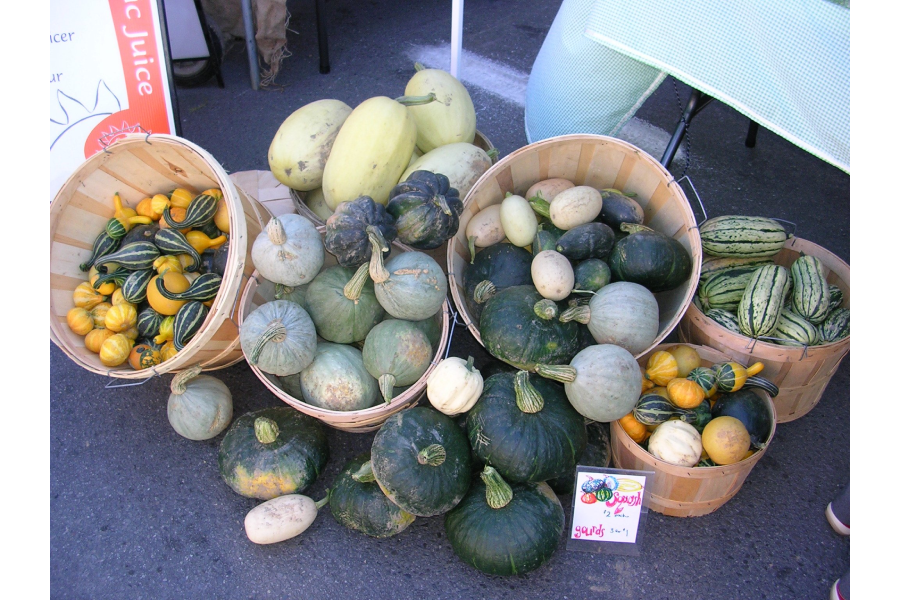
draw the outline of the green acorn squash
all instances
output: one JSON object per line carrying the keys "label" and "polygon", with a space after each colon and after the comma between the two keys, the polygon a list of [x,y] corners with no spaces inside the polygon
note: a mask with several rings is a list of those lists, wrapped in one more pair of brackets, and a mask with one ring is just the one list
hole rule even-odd
{"label": "green acorn squash", "polygon": [[246,497],[267,500],[283,495],[302,492],[314,483],[324,468],[329,457],[328,441],[324,427],[321,422],[288,406],[279,406],[246,413],[234,421],[220,444],[218,456],[219,471],[226,483],[237,493]]}
{"label": "green acorn squash", "polygon": [[471,481],[471,465],[470,448],[465,434],[452,418],[432,408],[417,406],[395,413],[389,417],[375,435],[371,449],[371,467],[379,486],[388,498],[405,511],[417,516],[435,516],[446,512],[456,506],[469,489]]}
{"label": "green acorn squash", "polygon": [[404,181],[398,184],[391,190],[385,210],[395,219],[400,241],[416,249],[431,249],[438,248],[457,232],[459,225],[459,216],[464,208],[457,189],[450,187],[449,179],[445,175],[424,170],[414,172]]}
{"label": "green acorn squash", "polygon": [[336,521],[347,528],[375,538],[387,538],[402,532],[415,520],[415,516],[403,510],[386,497],[378,485],[372,472],[369,452],[365,452],[348,461],[328,492],[330,512]]}
{"label": "green acorn squash", "polygon": [[368,196],[360,196],[351,201],[343,202],[325,222],[325,230],[324,246],[327,251],[336,257],[340,265],[346,267],[356,267],[370,260],[373,248],[379,248],[386,258],[390,253],[392,241],[398,236],[394,218],[386,212],[384,206],[375,202]]}
{"label": "green acorn squash", "polygon": [[565,517],[563,508],[553,490],[545,483],[506,483],[493,467],[487,465],[478,480],[472,483],[471,489],[457,507],[447,513],[444,522],[447,537],[455,554],[466,563],[482,572],[493,575],[519,575],[533,571],[545,563],[557,550],[563,532]]}
{"label": "green acorn squash", "polygon": [[485,381],[481,396],[468,413],[466,428],[471,446],[481,461],[496,468],[506,480],[520,482],[538,482],[558,477],[574,469],[577,460],[584,450],[587,440],[584,418],[571,407],[562,385],[539,377],[530,378],[527,370],[514,373],[498,373]]}

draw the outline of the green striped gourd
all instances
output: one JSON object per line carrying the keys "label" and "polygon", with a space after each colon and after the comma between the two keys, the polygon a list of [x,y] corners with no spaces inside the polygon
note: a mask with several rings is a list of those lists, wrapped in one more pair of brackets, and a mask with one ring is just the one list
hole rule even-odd
{"label": "green striped gourd", "polygon": [[767,265],[757,269],[747,286],[742,297],[736,314],[740,330],[745,335],[752,338],[756,338],[770,335],[776,326],[781,310],[784,305],[784,288],[787,284],[788,278],[788,270],[779,265]]}
{"label": "green striped gourd", "polygon": [[850,310],[847,308],[838,308],[830,313],[820,327],[820,337],[823,343],[832,343],[840,340],[850,335]]}
{"label": "green striped gourd", "polygon": [[147,291],[147,286],[151,278],[157,274],[155,270],[151,268],[131,272],[121,286],[123,297],[127,302],[134,304],[138,304],[146,299]]}
{"label": "green striped gourd", "polygon": [[714,275],[698,288],[698,294],[702,308],[705,313],[714,308],[721,309],[734,313],[737,309],[744,291],[758,266],[739,267],[718,273]]}
{"label": "green striped gourd", "polygon": [[117,287],[121,287],[125,282],[132,272],[126,269],[119,269],[110,273],[98,273],[98,274],[92,285],[95,290],[99,290],[104,285],[111,282]]}
{"label": "green striped gourd", "polygon": [[736,215],[726,215],[706,220],[699,228],[703,255],[723,257],[772,257],[780,252],[788,236],[784,228],[775,220],[764,217]]}
{"label": "green striped gourd", "polygon": [[738,334],[743,334],[738,323],[737,316],[732,312],[722,309],[711,309],[705,313],[706,316],[718,324],[732,332]]}
{"label": "green striped gourd", "polygon": [[199,330],[207,315],[209,310],[201,301],[188,301],[179,309],[175,316],[173,332],[173,340],[176,350],[181,350]]}
{"label": "green striped gourd", "polygon": [[641,396],[634,408],[633,407],[632,413],[636,420],[646,425],[658,425],[675,417],[681,418],[685,420],[688,411],[680,408],[675,405],[663,396],[650,392]]}
{"label": "green striped gourd", "polygon": [[153,262],[160,256],[160,251],[154,243],[146,241],[137,241],[123,246],[115,252],[106,255],[97,260],[95,264],[99,273],[107,273],[107,265],[116,265],[122,268],[130,270],[140,270],[152,268]]}
{"label": "green striped gourd", "polygon": [[187,254],[190,255],[193,261],[191,265],[185,267],[185,271],[190,272],[195,272],[199,270],[201,263],[201,259],[199,254],[188,241],[184,234],[177,229],[167,228],[162,228],[155,234],[154,241],[160,253],[167,255]]}
{"label": "green striped gourd", "polygon": [[183,229],[200,227],[210,222],[213,218],[217,210],[219,199],[214,196],[206,194],[200,194],[192,200],[186,209],[184,220],[178,222],[172,217],[168,206],[163,212],[162,217],[170,227],[178,229]]}
{"label": "green striped gourd", "polygon": [[165,317],[152,308],[148,306],[138,314],[137,327],[138,333],[141,338],[146,338],[151,339],[159,334],[160,326]]}
{"label": "green striped gourd", "polygon": [[716,374],[714,370],[708,367],[700,366],[690,371],[687,376],[688,379],[699,384],[704,391],[707,399],[717,391],[717,383]]}
{"label": "green striped gourd", "polygon": [[699,279],[699,284],[702,285],[709,279],[716,274],[738,268],[757,267],[774,263],[771,257],[728,257],[706,256],[703,260],[701,265]]}
{"label": "green striped gourd", "polygon": [[770,340],[780,345],[797,346],[809,346],[817,344],[820,337],[816,326],[793,311],[788,308],[783,308],[773,331],[769,336],[775,339]]}
{"label": "green striped gourd", "polygon": [[825,320],[831,300],[831,294],[821,261],[816,257],[808,255],[801,255],[792,263],[790,271],[793,283],[791,302],[794,312],[814,324],[820,324]]}
{"label": "green striped gourd", "polygon": [[157,278],[155,284],[161,296],[170,300],[193,300],[203,302],[213,299],[218,292],[222,281],[222,277],[216,273],[208,272],[200,275],[195,279],[185,291],[178,293],[171,292],[165,287],[163,278]]}
{"label": "green striped gourd", "polygon": [[104,230],[95,238],[93,243],[90,257],[87,261],[79,265],[79,269],[84,272],[89,271],[96,261],[102,257],[116,251],[120,245],[120,240],[113,238]]}
{"label": "green striped gourd", "polygon": [[779,394],[780,389],[775,383],[765,378],[757,375],[747,377],[743,387],[750,388],[756,387],[764,390],[773,398]]}

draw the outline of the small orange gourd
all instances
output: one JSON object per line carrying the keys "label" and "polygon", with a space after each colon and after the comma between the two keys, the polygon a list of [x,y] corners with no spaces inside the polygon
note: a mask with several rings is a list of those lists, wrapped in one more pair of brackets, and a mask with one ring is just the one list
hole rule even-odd
{"label": "small orange gourd", "polygon": [[629,413],[619,419],[619,423],[628,436],[634,441],[639,444],[645,441],[650,435],[650,433],[645,425],[639,421],[630,413]]}
{"label": "small orange gourd", "polygon": [[[194,196],[191,192],[184,188],[176,188],[170,195],[169,199],[172,207],[186,209],[194,198]],[[176,221],[180,222],[183,218],[177,218],[176,215],[172,214]]]}
{"label": "small orange gourd", "polygon": [[90,351],[96,354],[100,352],[100,348],[105,340],[116,333],[105,328],[94,328],[84,338],[85,347]]}
{"label": "small orange gourd", "polygon": [[162,360],[160,351],[145,343],[141,343],[132,347],[128,357],[128,361],[131,367],[136,370],[142,370],[159,364]]}
{"label": "small orange gourd", "polygon": [[68,311],[66,317],[67,325],[72,331],[78,335],[85,335],[91,331],[94,327],[94,321],[90,313],[87,309],[75,306]]}
{"label": "small orange gourd", "polygon": [[642,386],[641,393],[647,392],[656,385],[647,377],[645,369],[641,369],[642,377]]}
{"label": "small orange gourd", "polygon": [[[186,215],[186,209],[178,206],[172,206],[169,213],[172,219],[179,223],[185,219]],[[160,219],[158,222],[160,228],[163,229],[171,227],[165,219]],[[190,231],[191,227],[179,229],[182,233],[186,233]]]}
{"label": "small orange gourd", "polygon": [[706,397],[705,390],[697,383],[691,380],[684,378],[675,378],[670,381],[666,387],[671,402],[680,408],[687,409],[693,409],[700,405]]}
{"label": "small orange gourd", "polygon": [[114,367],[125,363],[131,350],[134,341],[120,333],[115,333],[105,340],[101,345],[99,355],[101,363],[109,367]]}
{"label": "small orange gourd", "polygon": [[90,313],[94,322],[94,328],[105,328],[105,318],[108,311],[112,305],[108,302],[102,302],[91,309]]}
{"label": "small orange gourd", "polygon": [[674,356],[667,351],[663,350],[658,350],[649,357],[646,368],[646,375],[648,379],[658,386],[666,386],[670,381],[678,376],[678,365]]}
{"label": "small orange gourd", "polygon": [[163,213],[166,209],[171,207],[171,201],[165,194],[156,194],[151,199],[151,211],[155,216],[154,220],[159,221]]}
{"label": "small orange gourd", "polygon": [[160,216],[154,213],[153,210],[152,198],[148,196],[144,198],[137,204],[135,208],[137,215],[147,217],[154,221],[159,220]]}

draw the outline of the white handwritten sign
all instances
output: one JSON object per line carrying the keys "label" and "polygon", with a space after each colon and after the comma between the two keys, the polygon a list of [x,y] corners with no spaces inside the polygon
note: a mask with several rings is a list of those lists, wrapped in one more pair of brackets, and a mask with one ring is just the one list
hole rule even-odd
{"label": "white handwritten sign", "polygon": [[[578,466],[576,473],[576,480],[573,496],[572,522],[567,548],[576,550],[601,551],[601,546],[605,546],[606,551],[631,554],[636,553],[641,516],[646,510],[643,506],[652,472],[605,469]],[[622,548],[610,549],[610,546],[632,546],[632,548]]]}

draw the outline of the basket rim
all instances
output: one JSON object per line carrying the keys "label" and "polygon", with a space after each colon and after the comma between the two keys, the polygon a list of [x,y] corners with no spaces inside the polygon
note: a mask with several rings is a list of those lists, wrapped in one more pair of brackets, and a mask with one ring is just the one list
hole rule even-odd
{"label": "basket rim", "polygon": [[[545,148],[576,142],[613,145],[633,153],[659,173],[660,179],[682,203],[688,221],[684,224],[685,234],[689,237],[692,268],[687,283],[690,294],[686,294],[668,326],[659,332],[649,347],[634,357],[640,358],[653,350],[675,330],[687,311],[699,281],[702,254],[702,250],[698,224],[690,203],[683,189],[667,169],[653,156],[629,142],[615,137],[597,134],[576,133],[547,138],[524,146],[503,157],[484,173],[470,190],[463,202],[465,211],[469,207],[473,194],[482,183],[494,177],[523,155],[538,151]],[[479,328],[470,315],[465,299],[460,295],[461,280],[457,283],[453,266],[454,262],[455,241],[458,237],[458,233],[447,241],[446,261],[447,273],[451,280],[449,286],[454,303],[464,325],[479,344],[484,347]]]}
{"label": "basket rim", "polygon": [[[391,399],[390,403],[383,403],[364,409],[352,411],[337,411],[316,407],[288,393],[274,384],[265,373],[256,366],[247,361],[251,369],[266,387],[282,401],[303,413],[321,420],[330,426],[352,432],[363,432],[360,428],[364,427],[377,428],[391,415],[418,403],[424,393],[428,377],[442,360],[449,344],[450,334],[450,317],[452,313],[448,296],[442,301],[442,332],[437,348],[434,352],[429,366],[420,378],[399,395]],[[237,315],[239,330],[242,325],[250,304],[260,282],[265,280],[255,269],[241,296]],[[415,250],[395,241],[393,244],[405,252]],[[318,230],[324,233],[324,227],[319,225]]]}
{"label": "basket rim", "polygon": [[[228,210],[230,235],[229,239],[230,249],[223,279],[224,290],[219,291],[200,330],[174,357],[150,368],[138,371],[132,369],[127,364],[116,367],[99,366],[85,360],[82,355],[71,348],[62,322],[57,319],[51,305],[50,323],[51,339],[69,358],[87,370],[96,374],[118,379],[143,380],[156,376],[180,371],[197,362],[192,360],[194,352],[209,341],[236,306],[247,258],[247,224],[244,212],[244,198],[251,199],[233,181],[218,161],[202,147],[184,138],[168,134],[127,134],[85,160],[70,176],[58,191],[50,205],[51,221],[50,234],[51,256],[52,261],[55,232],[60,215],[64,212],[74,190],[81,182],[81,175],[87,170],[95,169],[107,160],[107,155],[128,152],[137,145],[158,143],[186,148],[200,157],[213,173],[218,183]],[[253,199],[262,217],[271,216],[268,210]],[[243,358],[239,357],[227,365],[217,365],[209,370],[222,368],[238,362]]]}

